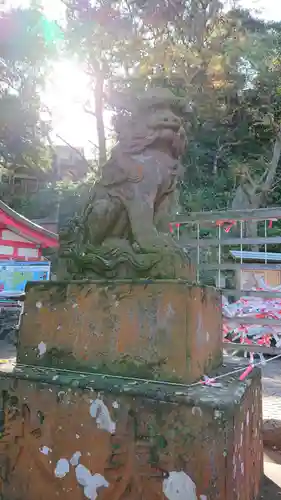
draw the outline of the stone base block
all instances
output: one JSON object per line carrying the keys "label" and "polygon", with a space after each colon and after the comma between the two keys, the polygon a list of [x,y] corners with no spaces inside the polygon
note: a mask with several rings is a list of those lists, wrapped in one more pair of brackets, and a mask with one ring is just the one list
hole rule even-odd
{"label": "stone base block", "polygon": [[75,282],[31,284],[28,288],[20,334],[18,362],[27,364],[122,375],[189,383],[199,379],[203,374],[220,365],[222,360],[222,351],[220,293],[211,287],[201,288],[173,280],[165,281],[152,282],[140,281],[136,283],[128,282]]}
{"label": "stone base block", "polygon": [[261,427],[261,389],[260,374],[257,370],[243,383],[234,378],[222,378],[222,387],[187,386],[101,375],[97,375],[42,368],[34,368],[21,365],[13,374],[0,374],[0,389],[2,412],[0,451],[0,499],[5,500],[80,500],[84,499],[119,500],[257,500],[263,461]]}

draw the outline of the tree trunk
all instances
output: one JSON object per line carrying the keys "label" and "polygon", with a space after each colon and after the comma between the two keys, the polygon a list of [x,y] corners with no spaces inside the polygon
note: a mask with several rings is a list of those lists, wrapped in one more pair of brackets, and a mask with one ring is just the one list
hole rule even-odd
{"label": "tree trunk", "polygon": [[99,168],[106,162],[106,140],[104,122],[104,115],[103,117],[104,109],[104,78],[102,72],[97,72],[95,76],[96,80],[95,85],[95,93],[94,97],[95,101],[95,113],[98,142],[99,154],[98,158]]}
{"label": "tree trunk", "polygon": [[[246,183],[248,184],[238,186],[232,204],[232,209],[237,210],[246,209],[255,209],[260,208],[261,204],[261,195],[256,193],[256,192],[250,184]],[[247,237],[256,238],[258,235],[258,225],[256,221],[250,221],[244,223],[243,236]],[[260,247],[253,245],[253,251],[258,251]],[[239,230],[239,226],[237,227],[237,234]]]}
{"label": "tree trunk", "polygon": [[[279,130],[277,134],[273,149],[272,159],[265,172],[258,181],[254,181],[248,173],[248,180],[240,184],[236,190],[232,205],[232,209],[236,210],[247,209],[256,209],[265,205],[267,200],[268,195],[273,185],[277,169],[281,154],[281,131]],[[257,237],[258,230],[257,222],[252,221],[245,224],[245,235],[248,237]],[[252,250],[259,250],[259,246],[254,246]]]}

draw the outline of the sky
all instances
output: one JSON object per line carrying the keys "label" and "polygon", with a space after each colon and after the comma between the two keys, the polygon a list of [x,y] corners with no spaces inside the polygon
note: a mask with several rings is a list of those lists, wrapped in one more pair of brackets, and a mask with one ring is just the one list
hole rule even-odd
{"label": "sky", "polygon": [[257,9],[259,12],[260,17],[269,21],[281,21],[281,4],[280,0],[241,0],[239,3],[246,8]]}
{"label": "sky", "polygon": [[[281,4],[280,0],[239,0],[239,3],[247,8],[252,8],[257,9],[261,12],[261,16],[265,19],[270,20],[281,20]],[[45,11],[48,16],[54,19],[57,18],[61,10],[60,4],[60,0],[45,0]],[[0,0],[0,11],[1,9],[1,4],[11,5],[16,6],[21,5],[28,5],[30,0]]]}
{"label": "sky", "polygon": [[[95,123],[94,118],[84,112],[84,106],[85,96],[89,95],[88,87],[89,83],[78,64],[71,61],[63,61],[55,65],[54,70],[50,76],[43,98],[49,109],[51,109],[53,126],[54,130],[53,137],[54,142],[61,143],[59,136],[63,137],[69,143],[77,147],[84,146],[86,155],[90,157],[92,146],[89,141],[96,143]],[[258,15],[264,19],[277,21],[281,19],[281,0],[240,0],[240,5],[249,8],[257,10]],[[59,0],[44,0],[45,15],[51,19],[58,19],[61,15],[63,11]],[[0,0],[0,12],[3,5],[16,6],[25,6],[29,4],[29,0]],[[109,126],[109,120],[107,116],[107,122]]]}

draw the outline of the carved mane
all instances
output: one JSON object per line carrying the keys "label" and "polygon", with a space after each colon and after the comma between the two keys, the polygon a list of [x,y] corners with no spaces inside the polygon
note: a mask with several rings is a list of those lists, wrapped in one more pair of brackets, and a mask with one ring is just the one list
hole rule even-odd
{"label": "carved mane", "polygon": [[[121,115],[116,125],[116,130],[118,142],[112,152],[114,154],[115,149],[120,149],[123,153],[132,154],[136,154],[144,152],[148,147],[152,147],[156,142],[159,146],[159,140],[169,144],[169,138],[168,134],[170,131],[170,142],[172,147],[173,135],[178,130],[182,123],[181,117],[185,103],[182,99],[175,96],[167,89],[158,89],[155,94],[155,89],[151,89],[137,99],[137,104],[131,109],[129,113]],[[164,131],[166,131],[165,137],[162,136]]]}

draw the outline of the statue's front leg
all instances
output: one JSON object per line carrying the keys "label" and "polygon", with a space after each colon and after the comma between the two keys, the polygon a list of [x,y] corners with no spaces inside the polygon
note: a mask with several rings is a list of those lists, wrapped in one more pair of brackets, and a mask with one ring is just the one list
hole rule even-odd
{"label": "statue's front leg", "polygon": [[166,250],[172,244],[165,235],[159,233],[154,224],[154,204],[153,206],[145,200],[142,200],[142,204],[131,202],[127,207],[132,232],[134,239],[142,252],[149,253],[153,253]]}
{"label": "statue's front leg", "polygon": [[172,210],[171,209],[174,203],[174,193],[169,193],[163,198],[156,210],[154,218],[154,222],[155,226],[159,232],[164,234],[168,236],[174,242],[170,234],[170,224],[173,218],[171,214]]}

